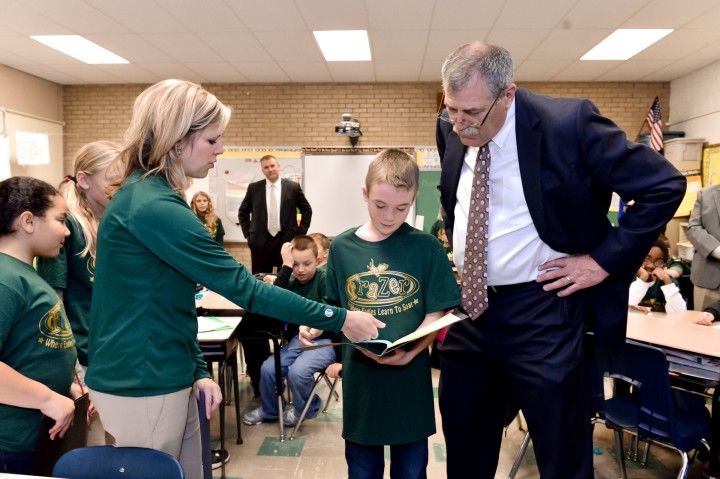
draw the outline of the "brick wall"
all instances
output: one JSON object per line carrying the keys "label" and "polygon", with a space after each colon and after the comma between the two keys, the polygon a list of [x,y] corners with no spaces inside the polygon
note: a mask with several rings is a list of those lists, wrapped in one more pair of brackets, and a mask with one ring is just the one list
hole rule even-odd
{"label": "brick wall", "polygon": [[[348,139],[334,135],[334,126],[344,113],[350,113],[361,122],[363,134],[357,146],[400,146],[433,145],[439,86],[434,83],[249,84],[207,83],[205,87],[233,109],[233,117],[223,136],[225,144],[231,146],[305,146],[348,147]],[[68,85],[63,87],[63,106],[65,126],[64,160],[65,171],[69,171],[75,150],[87,142],[102,139],[121,140],[130,118],[133,100],[147,85]],[[559,96],[588,98],[595,102],[602,113],[612,119],[632,138],[636,136],[656,94],[660,99],[663,118],[669,118],[670,83],[574,82],[570,83],[518,83],[538,93]],[[244,244],[226,244],[228,251],[242,263],[250,265],[249,251]]]}

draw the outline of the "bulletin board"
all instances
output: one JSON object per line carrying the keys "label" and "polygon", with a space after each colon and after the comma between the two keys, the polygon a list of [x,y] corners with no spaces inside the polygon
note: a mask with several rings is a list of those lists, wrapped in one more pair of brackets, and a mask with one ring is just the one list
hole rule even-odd
{"label": "bulletin board", "polygon": [[[438,188],[441,173],[439,155],[437,148],[431,147],[419,146],[415,148],[417,164],[420,168],[419,189],[419,194],[416,201],[416,227],[423,230],[424,232],[429,233],[433,225],[437,220],[440,209],[440,193]],[[419,221],[422,216],[422,228]]]}
{"label": "bulletin board", "polygon": [[207,178],[196,180],[186,191],[186,196],[189,202],[194,193],[199,190],[207,192],[213,202],[216,212],[222,221],[225,232],[225,242],[245,242],[246,240],[238,223],[238,214],[239,208],[244,198],[249,184],[265,178],[261,171],[260,160],[264,155],[271,155],[275,157],[280,165],[282,178],[297,182],[303,185],[304,169],[303,165],[302,150],[298,147],[267,147],[225,147],[225,152],[219,156],[215,168],[211,169]]}
{"label": "bulletin board", "polygon": [[702,167],[703,183],[704,187],[720,184],[720,144],[715,144],[713,145],[709,145],[703,149]]}
{"label": "bulletin board", "polygon": [[[15,111],[0,108],[0,159],[4,165],[0,170],[4,171],[4,176],[31,176],[45,181],[54,186],[59,185],[64,175],[63,166],[63,137],[64,123],[55,120],[45,119]],[[39,134],[47,139],[49,154],[48,163],[43,163],[22,165],[18,162],[17,143],[17,133],[26,133]]]}

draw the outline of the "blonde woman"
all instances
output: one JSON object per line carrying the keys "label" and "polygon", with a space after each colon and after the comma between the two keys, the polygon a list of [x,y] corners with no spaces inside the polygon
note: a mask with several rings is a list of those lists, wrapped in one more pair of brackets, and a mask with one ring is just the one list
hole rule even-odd
{"label": "blonde woman", "polygon": [[[66,225],[70,231],[60,255],[53,258],[38,258],[37,267],[39,273],[58,293],[63,300],[67,315],[75,337],[78,360],[78,380],[83,381],[88,365],[88,332],[91,321],[90,312],[94,278],[98,224],[108,202],[107,191],[108,175],[111,165],[120,152],[120,146],[111,141],[96,141],[83,146],[77,153],[74,160],[73,174],[65,177],[59,189],[68,206]],[[105,445],[105,434],[99,415],[94,413],[89,419],[87,445]]]}
{"label": "blonde woman", "polygon": [[146,89],[136,99],[120,160],[122,168],[119,180],[111,186],[111,199],[102,218],[98,233],[98,254],[92,308],[93,323],[89,338],[90,365],[86,378],[96,408],[100,411],[107,431],[114,436],[117,446],[151,447],[178,457],[188,479],[201,479],[201,449],[196,398],[204,391],[208,416],[219,407],[222,399],[219,387],[212,381],[197,343],[197,320],[194,303],[195,286],[199,282],[252,312],[322,329],[343,330],[352,341],[374,338],[381,323],[368,314],[316,303],[259,281],[210,237],[185,200],[188,178],[204,178],[224,150],[221,136],[230,120],[230,109],[199,85],[187,81],[165,80]]}
{"label": "blonde woman", "polygon": [[211,199],[208,194],[203,191],[197,191],[192,198],[190,204],[193,211],[203,224],[212,238],[221,246],[223,246],[223,240],[225,233],[221,220],[215,212]]}

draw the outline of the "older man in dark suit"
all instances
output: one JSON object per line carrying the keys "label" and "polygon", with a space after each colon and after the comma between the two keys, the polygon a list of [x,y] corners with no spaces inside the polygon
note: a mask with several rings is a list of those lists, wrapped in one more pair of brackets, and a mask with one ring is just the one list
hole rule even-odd
{"label": "older man in dark suit", "polygon": [[[507,404],[511,396],[521,405],[531,433],[541,476],[545,479],[593,478],[591,433],[583,377],[583,332],[586,326],[594,327],[596,339],[609,345],[624,340],[629,284],[658,233],[675,212],[685,190],[685,178],[662,157],[647,147],[627,141],[625,134],[588,100],[548,98],[515,87],[512,60],[506,49],[476,42],[459,48],[447,58],[441,70],[446,107],[437,120],[437,142],[442,164],[440,189],[448,236],[452,238],[455,260],[463,278],[463,305],[473,319],[455,324],[449,330],[441,352],[440,405],[447,448],[448,478],[492,478],[495,474]],[[635,203],[615,229],[606,218],[613,190]]]}
{"label": "older man in dark suit", "polygon": [[[251,183],[248,187],[245,197],[239,209],[239,221],[243,234],[247,240],[251,253],[252,273],[272,273],[274,268],[279,269],[283,263],[280,252],[283,243],[291,241],[295,236],[306,234],[310,225],[312,214],[312,209],[299,184],[280,178],[280,167],[275,157],[266,154],[260,161],[263,173],[266,179]],[[300,225],[297,221],[297,209],[301,215]]]}

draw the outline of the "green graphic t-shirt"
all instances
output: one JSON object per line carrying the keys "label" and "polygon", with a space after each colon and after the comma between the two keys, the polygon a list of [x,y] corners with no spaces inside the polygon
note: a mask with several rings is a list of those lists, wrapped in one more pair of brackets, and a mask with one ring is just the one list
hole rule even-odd
{"label": "green graphic t-shirt", "polygon": [[[327,296],[330,303],[337,303],[348,309],[366,311],[387,324],[380,331],[379,338],[393,341],[416,330],[428,313],[447,310],[459,304],[460,292],[444,250],[436,238],[403,224],[393,235],[383,241],[369,242],[356,237],[355,229],[344,232],[332,242],[327,269]],[[410,364],[403,366],[380,365],[348,345],[343,351],[343,438],[363,445],[404,444],[421,440],[435,433],[434,406],[429,355],[427,351],[420,353]]]}
{"label": "green graphic t-shirt", "polygon": [[[76,358],[75,341],[63,307],[56,293],[36,272],[31,266],[11,256],[0,253],[0,351],[0,360],[21,374],[45,385],[59,394],[69,395]],[[42,414],[39,410],[0,404],[0,450],[16,451],[33,451]]]}
{"label": "green graphic t-shirt", "polygon": [[90,323],[90,315],[91,301],[94,278],[95,259],[89,254],[84,257],[79,256],[87,244],[80,226],[74,218],[69,215],[66,224],[71,233],[65,241],[65,245],[58,256],[54,258],[38,258],[37,265],[38,272],[52,287],[64,290],[63,303],[75,337],[79,364],[88,366],[88,330]]}

